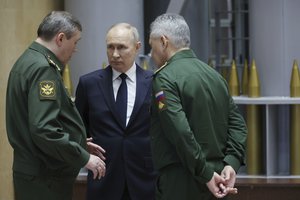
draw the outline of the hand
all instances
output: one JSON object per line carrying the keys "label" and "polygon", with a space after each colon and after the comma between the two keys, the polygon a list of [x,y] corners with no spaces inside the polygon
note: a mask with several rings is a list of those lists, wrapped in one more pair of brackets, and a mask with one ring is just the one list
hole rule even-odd
{"label": "hand", "polygon": [[92,138],[90,137],[91,138],[87,138],[87,149],[89,153],[95,155],[99,157],[103,160],[105,160],[106,159],[104,155],[105,151],[102,147],[92,142]]}
{"label": "hand", "polygon": [[225,183],[225,179],[215,172],[214,173],[212,179],[208,182],[206,184],[208,188],[214,196],[218,198],[222,198],[226,196],[227,194],[228,193],[224,193],[222,187],[220,187],[221,185]]}
{"label": "hand", "polygon": [[105,176],[106,169],[104,161],[99,158],[99,157],[92,154],[90,154],[90,157],[88,162],[85,167],[93,172],[93,178],[96,179],[96,178],[100,179],[100,178]]}
{"label": "hand", "polygon": [[221,174],[221,176],[225,179],[225,183],[218,186],[222,189],[224,193],[229,194],[237,194],[238,192],[237,188],[234,188],[236,177],[236,173],[234,169],[229,165],[226,165],[222,171]]}

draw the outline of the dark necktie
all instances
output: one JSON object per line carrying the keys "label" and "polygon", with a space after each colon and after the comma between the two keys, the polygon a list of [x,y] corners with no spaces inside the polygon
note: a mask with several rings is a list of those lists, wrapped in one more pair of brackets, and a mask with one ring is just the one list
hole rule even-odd
{"label": "dark necktie", "polygon": [[124,73],[123,73],[119,76],[122,80],[120,87],[119,87],[116,99],[116,104],[117,110],[120,114],[122,121],[123,128],[124,127],[126,127],[126,123],[127,109],[127,86],[126,81],[127,75]]}

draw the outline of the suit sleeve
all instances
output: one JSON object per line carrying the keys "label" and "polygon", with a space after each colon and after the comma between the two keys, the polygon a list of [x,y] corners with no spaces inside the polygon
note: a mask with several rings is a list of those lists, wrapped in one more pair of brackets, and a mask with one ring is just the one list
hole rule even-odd
{"label": "suit sleeve", "polygon": [[[62,82],[56,72],[52,67],[47,66],[41,68],[35,72],[34,78],[30,82],[30,88],[28,92],[28,102],[29,124],[32,140],[34,144],[41,152],[38,156],[48,164],[48,167],[60,165],[60,163],[67,163],[72,166],[79,168],[83,167],[88,162],[89,154],[80,144],[74,141],[80,140],[80,135],[83,133],[72,133],[66,132],[63,127],[63,123],[70,123],[65,119],[59,119],[60,112],[67,109],[62,109],[62,101],[70,103],[69,99],[64,95],[61,94],[66,91],[62,91],[63,87]],[[42,89],[49,89],[43,97],[41,93]],[[42,88],[41,85],[44,81],[46,83]],[[74,131],[81,131],[80,129]],[[49,94],[53,91],[52,95]]]}
{"label": "suit sleeve", "polygon": [[91,137],[89,131],[89,124],[88,109],[89,111],[88,105],[86,91],[83,79],[81,77],[80,79],[77,87],[75,97],[76,95],[75,102],[76,106],[80,114],[85,125],[86,130],[87,134],[87,137]]}
{"label": "suit sleeve", "polygon": [[163,132],[171,144],[174,146],[178,156],[183,166],[193,175],[195,179],[202,183],[208,182],[213,176],[214,170],[207,165],[206,160],[200,145],[198,144],[190,127],[184,111],[183,110],[179,95],[177,91],[176,84],[158,75],[155,79],[153,87],[155,96],[163,93],[164,96],[160,102],[160,111],[158,111],[159,118],[162,126]]}

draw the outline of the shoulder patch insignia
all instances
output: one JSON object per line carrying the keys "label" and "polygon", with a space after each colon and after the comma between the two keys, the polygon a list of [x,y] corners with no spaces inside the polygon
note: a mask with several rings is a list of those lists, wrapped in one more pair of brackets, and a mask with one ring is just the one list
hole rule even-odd
{"label": "shoulder patch insignia", "polygon": [[164,109],[166,109],[167,106],[165,100],[165,95],[163,91],[159,91],[159,92],[155,94],[155,97],[157,102],[158,108],[160,111]]}
{"label": "shoulder patch insignia", "polygon": [[39,94],[40,100],[56,100],[56,86],[55,81],[51,80],[42,80],[44,81],[40,81],[39,86]]}

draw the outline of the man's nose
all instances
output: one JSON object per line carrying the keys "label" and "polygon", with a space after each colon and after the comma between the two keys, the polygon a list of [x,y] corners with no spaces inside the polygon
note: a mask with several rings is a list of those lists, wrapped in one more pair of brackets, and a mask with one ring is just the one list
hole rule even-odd
{"label": "man's nose", "polygon": [[114,57],[119,57],[120,55],[117,49],[114,49],[113,54]]}

